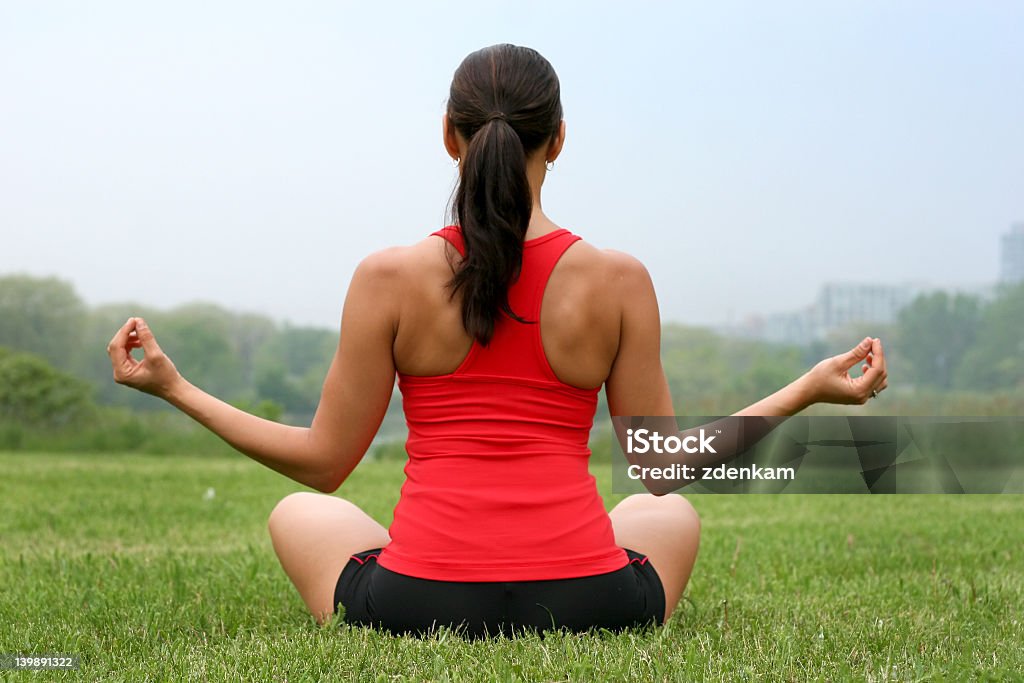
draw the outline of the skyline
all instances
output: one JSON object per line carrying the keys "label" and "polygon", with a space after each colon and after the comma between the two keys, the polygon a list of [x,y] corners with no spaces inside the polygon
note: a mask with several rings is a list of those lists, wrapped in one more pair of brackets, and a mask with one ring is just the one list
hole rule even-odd
{"label": "skyline", "polygon": [[[544,187],[544,207],[552,219],[600,247],[628,251],[644,261],[656,284],[664,320],[709,326],[804,307],[824,282],[920,282],[946,289],[996,280],[999,236],[1024,218],[1024,45],[1016,38],[1024,7],[1009,3],[871,3],[823,7],[815,3],[683,5],[503,4],[481,12],[474,4],[449,3],[450,13],[412,4],[362,7],[308,1],[287,11],[272,5],[182,3],[171,10],[114,2],[91,8],[68,2],[0,7],[0,228],[0,273],[54,275],[70,281],[89,305],[129,301],[165,308],[197,299],[298,324],[336,327],[349,278],[360,258],[384,246],[413,243],[441,225],[455,174],[440,142],[440,119],[452,72],[467,52],[499,41],[530,45],[550,59],[561,79],[568,134],[565,149]],[[460,33],[448,30],[453,15],[459,15]]]}

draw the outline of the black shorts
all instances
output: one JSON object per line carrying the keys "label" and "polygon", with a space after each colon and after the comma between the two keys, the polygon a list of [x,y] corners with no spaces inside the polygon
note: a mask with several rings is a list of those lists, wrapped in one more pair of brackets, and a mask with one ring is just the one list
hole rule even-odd
{"label": "black shorts", "polygon": [[376,561],[380,548],[353,555],[342,571],[335,588],[334,601],[336,614],[339,605],[344,607],[344,619],[346,623],[375,627],[397,634],[423,635],[440,626],[447,626],[467,636],[476,637],[510,634],[523,630],[539,631],[561,629],[580,633],[596,627],[614,630],[662,623],[665,609],[665,594],[660,580],[645,555],[626,549],[630,562],[621,569],[600,575],[555,580],[499,582],[455,582],[424,579],[399,574],[380,566]]}

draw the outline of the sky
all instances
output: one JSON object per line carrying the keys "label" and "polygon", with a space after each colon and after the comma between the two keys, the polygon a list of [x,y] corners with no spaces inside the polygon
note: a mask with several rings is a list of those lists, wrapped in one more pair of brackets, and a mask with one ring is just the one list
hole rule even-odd
{"label": "sky", "polygon": [[68,279],[89,305],[129,301],[165,308],[199,299],[297,324],[336,327],[350,276],[363,256],[390,245],[413,243],[443,225],[457,173],[441,144],[441,118],[452,73],[468,52],[502,41],[534,47],[553,63],[561,82],[568,139],[541,196],[548,217],[599,247],[627,251],[643,261],[654,279],[664,320],[709,326],[808,305],[824,282],[912,283],[947,288],[995,281],[1000,237],[1024,212],[1024,2],[597,2],[435,3],[257,2],[40,2],[0,3],[0,274],[24,273]]}

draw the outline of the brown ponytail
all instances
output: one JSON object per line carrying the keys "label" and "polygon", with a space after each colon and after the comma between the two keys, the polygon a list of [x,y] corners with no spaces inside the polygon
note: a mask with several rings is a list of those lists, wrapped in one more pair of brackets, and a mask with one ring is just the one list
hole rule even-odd
{"label": "brown ponytail", "polygon": [[533,200],[526,172],[526,157],[554,138],[562,118],[559,82],[551,64],[533,49],[506,44],[482,49],[467,56],[453,76],[447,110],[450,122],[468,142],[453,208],[453,219],[460,225],[466,250],[465,258],[449,284],[453,297],[461,291],[463,324],[467,332],[484,345],[490,342],[498,315],[503,313],[520,322],[525,322],[509,307],[507,291],[521,269],[524,237],[530,222]]}

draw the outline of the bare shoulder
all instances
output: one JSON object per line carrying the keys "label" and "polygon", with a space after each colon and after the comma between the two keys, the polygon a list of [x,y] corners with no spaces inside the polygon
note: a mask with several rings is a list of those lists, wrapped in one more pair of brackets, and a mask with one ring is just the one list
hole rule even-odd
{"label": "bare shoulder", "polygon": [[435,261],[440,245],[437,239],[428,238],[411,245],[395,246],[385,248],[371,253],[362,259],[356,270],[356,276],[372,280],[387,281],[393,284]]}
{"label": "bare shoulder", "polygon": [[605,249],[600,251],[605,260],[608,272],[619,284],[635,286],[646,286],[651,280],[648,270],[640,260],[631,254],[615,250]]}
{"label": "bare shoulder", "polygon": [[445,295],[444,284],[450,279],[452,271],[445,255],[444,241],[436,237],[428,237],[410,245],[394,246],[375,251],[362,259],[352,277],[349,293],[374,304],[396,320],[400,318],[410,319],[429,308]]}
{"label": "bare shoulder", "polygon": [[400,274],[408,259],[408,253],[409,247],[396,246],[383,249],[370,253],[361,260],[356,271],[357,275],[367,278],[375,279],[395,277]]}
{"label": "bare shoulder", "polygon": [[610,249],[600,249],[584,241],[579,241],[566,254],[567,265],[591,275],[598,281],[620,291],[635,292],[652,288],[649,272],[639,259],[627,253]]}

